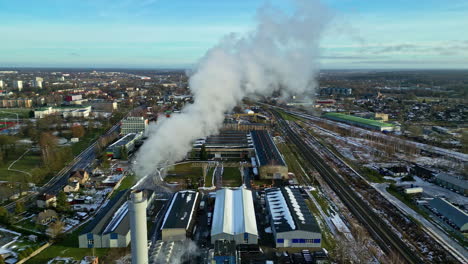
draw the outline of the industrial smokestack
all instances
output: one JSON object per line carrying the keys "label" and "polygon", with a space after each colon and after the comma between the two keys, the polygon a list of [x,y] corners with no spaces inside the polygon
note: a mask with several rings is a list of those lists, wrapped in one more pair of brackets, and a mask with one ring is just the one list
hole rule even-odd
{"label": "industrial smokestack", "polygon": [[131,246],[132,264],[148,264],[148,257],[147,234],[146,214],[147,204],[147,200],[143,197],[143,193],[140,189],[139,191],[133,191],[131,194],[131,201],[129,205],[130,220],[131,236]]}
{"label": "industrial smokestack", "polygon": [[191,72],[189,82],[190,88],[195,103],[186,105],[179,114],[175,114],[168,118],[161,118],[156,125],[150,126],[148,138],[138,152],[135,170],[138,176],[153,175],[157,169],[183,159],[190,150],[194,140],[217,133],[224,123],[224,114],[232,109],[246,97],[269,96],[280,89],[283,96],[292,95],[313,95],[315,89],[318,85],[316,79],[319,71],[320,39],[331,17],[331,11],[317,0],[290,0],[288,11],[268,5],[261,7],[257,14],[257,26],[246,34],[230,34],[223,38],[217,45],[210,49]]}

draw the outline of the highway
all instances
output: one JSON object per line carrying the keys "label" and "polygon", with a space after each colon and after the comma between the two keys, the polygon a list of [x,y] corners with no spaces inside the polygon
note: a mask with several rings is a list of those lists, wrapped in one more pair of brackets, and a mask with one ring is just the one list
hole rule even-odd
{"label": "highway", "polygon": [[335,171],[327,165],[323,159],[298,135],[292,130],[278,112],[273,111],[277,119],[284,136],[291,142],[295,144],[300,152],[299,154],[313,167],[319,172],[322,177],[352,213],[367,229],[378,245],[388,254],[394,252],[398,253],[407,263],[423,263],[416,253],[412,251],[372,209],[369,205],[365,203]]}

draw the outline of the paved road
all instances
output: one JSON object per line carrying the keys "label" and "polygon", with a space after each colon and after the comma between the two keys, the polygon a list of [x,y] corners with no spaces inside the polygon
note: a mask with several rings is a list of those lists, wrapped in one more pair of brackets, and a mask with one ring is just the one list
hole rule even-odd
{"label": "paved road", "polygon": [[250,189],[251,187],[251,176],[252,176],[250,172],[252,170],[248,167],[244,167],[243,170],[243,181],[245,186]]}
{"label": "paved road", "polygon": [[215,169],[214,173],[214,177],[216,189],[221,189],[223,187],[222,180],[223,169],[223,165],[221,162]]}
{"label": "paved road", "polygon": [[416,219],[422,224],[421,227],[428,233],[436,239],[442,247],[449,251],[453,253],[458,259],[462,263],[468,263],[468,251],[463,247],[447,235],[441,230],[432,223],[418,213],[396,198],[392,195],[387,192],[388,183],[374,183],[373,186],[377,191],[394,205],[406,214],[410,215]]}

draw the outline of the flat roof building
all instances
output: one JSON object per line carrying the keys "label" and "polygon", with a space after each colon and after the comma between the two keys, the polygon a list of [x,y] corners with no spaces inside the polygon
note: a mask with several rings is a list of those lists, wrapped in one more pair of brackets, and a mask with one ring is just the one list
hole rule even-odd
{"label": "flat roof building", "polygon": [[213,222],[211,230],[211,243],[213,244],[218,240],[230,240],[235,241],[236,244],[258,244],[258,234],[252,192],[244,187],[233,189],[224,188],[217,191],[213,216]]}
{"label": "flat roof building", "polygon": [[134,150],[136,141],[142,138],[143,134],[141,133],[135,134],[137,133],[130,133],[121,138],[106,148],[106,155],[110,157],[118,159],[119,158],[121,158],[122,150],[124,147],[127,152],[128,153]]}
{"label": "flat roof building", "polygon": [[447,188],[452,189],[465,195],[468,195],[468,182],[466,178],[466,177],[460,175],[458,176],[445,173],[438,173],[434,175],[434,179],[436,183],[441,185]]}
{"label": "flat roof building", "polygon": [[80,248],[114,248],[127,247],[129,244],[131,239],[130,232],[130,227],[128,209],[128,191],[121,191],[96,215],[92,221],[88,223],[84,229],[78,237]]}
{"label": "flat roof building", "polygon": [[317,248],[321,248],[321,234],[320,229],[314,217],[310,211],[302,195],[299,187],[288,186],[280,188],[270,188],[265,190],[265,198],[266,206],[269,212],[270,223],[275,240],[275,244],[277,248],[299,247]]}
{"label": "flat roof building", "polygon": [[141,133],[145,134],[145,132],[148,126],[148,120],[143,117],[128,117],[121,121],[121,133],[122,135],[126,135],[132,133]]}
{"label": "flat roof building", "polygon": [[252,131],[251,135],[255,149],[255,155],[258,162],[259,171],[259,175],[260,179],[288,179],[288,169],[286,164],[283,158],[272,139],[272,138],[268,132],[264,130],[258,130],[256,131]]}
{"label": "flat roof building", "polygon": [[341,122],[368,129],[380,131],[397,131],[400,129],[399,128],[392,124],[386,123],[381,121],[354,116],[341,113],[337,113],[335,112],[333,113],[328,113],[324,114],[324,117],[332,120]]}
{"label": "flat roof building", "polygon": [[181,241],[190,238],[194,224],[195,219],[194,217],[198,204],[199,197],[199,193],[195,191],[188,190],[186,191],[180,191],[175,193],[165,214],[161,229],[162,237],[162,241]]}
{"label": "flat roof building", "polygon": [[436,198],[430,201],[429,200],[429,205],[449,220],[450,223],[454,225],[456,230],[463,232],[468,232],[468,214],[457,207],[453,205],[446,200],[442,198]]}
{"label": "flat roof building", "polygon": [[250,157],[254,152],[251,135],[245,131],[229,130],[221,130],[219,134],[210,136],[206,138],[202,138],[195,141],[193,145],[193,148],[195,156],[192,158],[198,158],[200,153],[201,148],[204,144],[208,159],[221,159],[225,160],[234,159],[241,159]]}

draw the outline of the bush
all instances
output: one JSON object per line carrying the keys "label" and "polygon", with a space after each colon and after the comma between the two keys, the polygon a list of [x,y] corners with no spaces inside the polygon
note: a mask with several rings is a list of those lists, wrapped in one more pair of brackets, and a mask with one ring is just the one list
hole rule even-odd
{"label": "bush", "polygon": [[404,177],[400,180],[403,181],[414,181],[414,177],[410,175],[408,175]]}

